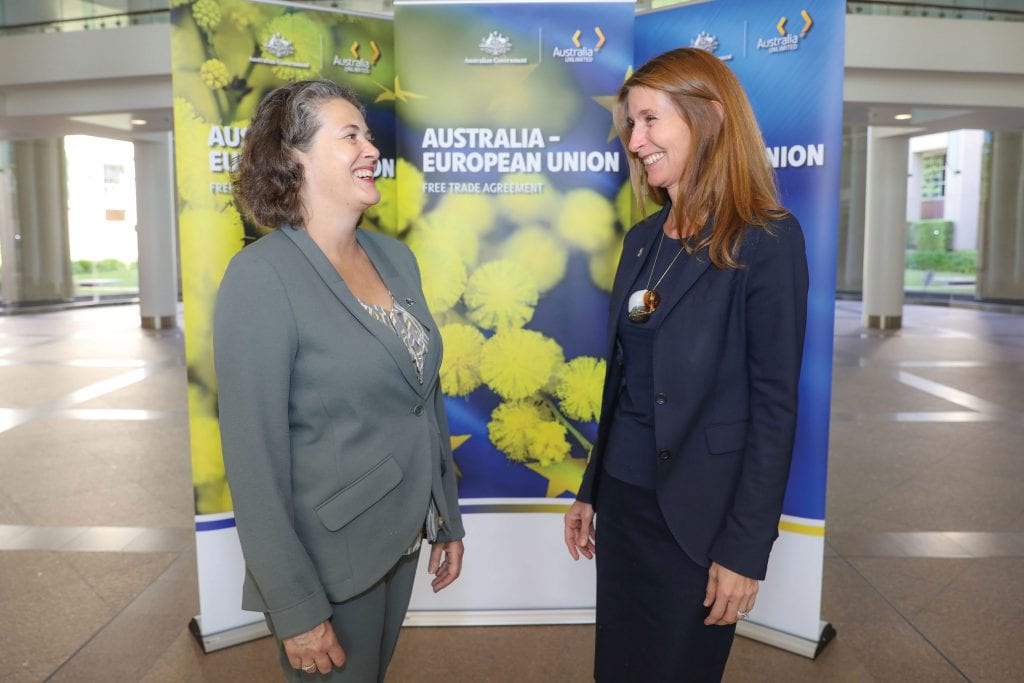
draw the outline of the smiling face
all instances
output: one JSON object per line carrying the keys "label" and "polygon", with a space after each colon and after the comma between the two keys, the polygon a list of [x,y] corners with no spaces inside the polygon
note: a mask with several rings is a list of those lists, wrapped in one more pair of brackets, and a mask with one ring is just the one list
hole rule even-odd
{"label": "smiling face", "polygon": [[303,167],[302,203],[311,221],[345,214],[357,216],[381,199],[374,182],[374,169],[380,156],[363,116],[357,108],[343,99],[332,99],[320,103],[317,113],[320,126],[306,151],[295,151],[296,158]]}
{"label": "smiling face", "polygon": [[689,126],[676,109],[668,95],[658,90],[637,85],[628,91],[626,105],[627,121],[630,131],[628,149],[642,161],[649,186],[665,188],[673,203],[677,205],[679,187],[685,171],[693,156],[693,136]]}

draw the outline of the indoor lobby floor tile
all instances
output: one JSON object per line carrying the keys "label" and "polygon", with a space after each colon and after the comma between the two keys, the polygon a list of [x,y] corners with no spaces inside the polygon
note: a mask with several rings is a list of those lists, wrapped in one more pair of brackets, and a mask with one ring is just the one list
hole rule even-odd
{"label": "indoor lobby floor tile", "polygon": [[[1024,495],[1024,315],[955,308],[905,306],[903,330],[884,333],[863,328],[860,303],[839,300],[836,310],[834,371],[822,614],[838,634],[814,661],[738,637],[724,678],[728,683],[937,681],[1004,682],[1024,679],[1024,632],[1018,611],[1024,603]],[[198,608],[183,342],[180,330],[146,332],[138,328],[138,306],[126,305],[0,317],[0,683],[141,681],[145,683],[260,683],[280,680],[275,643],[268,637],[205,655],[186,627]],[[404,629],[387,683],[581,683],[592,680],[594,629],[589,625]]]}

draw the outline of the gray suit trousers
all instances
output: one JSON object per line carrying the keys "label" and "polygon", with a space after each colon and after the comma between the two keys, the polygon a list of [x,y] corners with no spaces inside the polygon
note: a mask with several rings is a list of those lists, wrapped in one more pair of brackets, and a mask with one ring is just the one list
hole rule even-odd
{"label": "gray suit trousers", "polygon": [[411,596],[418,559],[418,553],[403,556],[390,571],[368,590],[344,602],[331,604],[333,612],[331,622],[339,642],[347,657],[345,665],[326,675],[317,672],[309,673],[292,668],[285,654],[283,646],[278,640],[279,658],[287,680],[294,683],[329,682],[356,683],[382,683],[395,648]]}

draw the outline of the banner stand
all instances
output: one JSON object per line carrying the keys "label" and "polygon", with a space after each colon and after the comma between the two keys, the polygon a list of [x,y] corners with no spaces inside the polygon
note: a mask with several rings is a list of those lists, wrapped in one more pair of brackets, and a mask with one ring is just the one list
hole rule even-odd
{"label": "banner stand", "polygon": [[265,621],[255,623],[211,634],[203,634],[202,629],[202,615],[197,615],[188,623],[189,630],[206,654],[271,635]]}
{"label": "banner stand", "polygon": [[[595,620],[595,611],[591,609],[575,610],[508,610],[486,611],[426,611],[408,612],[402,627],[441,627],[593,624]],[[738,622],[736,632],[739,636],[775,647],[814,660],[835,637],[837,632],[829,622],[821,621],[819,640],[813,641],[761,625],[749,622]],[[264,621],[212,634],[202,634],[201,615],[197,615],[189,623],[189,630],[206,654],[271,635]]]}
{"label": "banner stand", "polygon": [[741,621],[737,623],[736,634],[813,660],[820,654],[827,644],[835,638],[836,631],[829,622],[821,621],[818,641],[810,640],[751,622]]}

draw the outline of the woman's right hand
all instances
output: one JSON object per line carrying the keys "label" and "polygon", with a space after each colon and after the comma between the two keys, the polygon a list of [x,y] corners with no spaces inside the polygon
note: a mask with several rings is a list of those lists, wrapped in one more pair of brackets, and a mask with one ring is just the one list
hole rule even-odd
{"label": "woman's right hand", "polygon": [[591,504],[576,500],[564,516],[564,530],[565,542],[569,552],[574,560],[579,560],[580,553],[588,559],[592,559],[596,550],[596,532],[594,524],[594,510]]}
{"label": "woman's right hand", "polygon": [[329,621],[325,621],[306,632],[284,640],[283,645],[290,664],[296,669],[311,673],[318,671],[322,674],[327,674],[335,667],[341,668],[346,659],[346,655],[337,640],[334,629]]}

